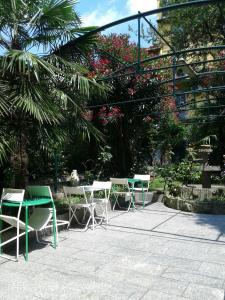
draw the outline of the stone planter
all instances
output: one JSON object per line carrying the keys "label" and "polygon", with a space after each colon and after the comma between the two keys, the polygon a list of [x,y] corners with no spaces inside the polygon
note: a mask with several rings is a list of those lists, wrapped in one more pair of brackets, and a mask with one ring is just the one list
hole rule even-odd
{"label": "stone planter", "polygon": [[184,199],[173,197],[167,194],[164,198],[164,203],[167,207],[187,212],[201,213],[208,214],[217,214],[221,215],[225,214],[225,202],[219,201],[220,200],[215,200],[197,201],[188,199]]}

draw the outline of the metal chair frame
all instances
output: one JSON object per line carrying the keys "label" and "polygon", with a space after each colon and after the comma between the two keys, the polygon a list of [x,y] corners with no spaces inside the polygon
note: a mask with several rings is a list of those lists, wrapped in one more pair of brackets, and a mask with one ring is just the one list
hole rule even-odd
{"label": "metal chair frame", "polygon": [[[84,221],[87,212],[91,213],[90,214],[90,215],[84,229],[84,231],[86,231],[89,225],[91,220],[92,220],[92,229],[94,229],[95,222],[94,212],[95,214],[95,203],[88,201],[84,187],[75,187],[63,186],[63,190],[66,198],[68,200],[69,208],[69,219],[67,227],[69,229],[71,224],[73,217],[79,225],[84,225],[83,221]],[[71,203],[70,199],[72,195],[77,196],[82,196],[84,200],[84,203]],[[84,213],[83,217],[82,222],[79,221],[76,215],[76,211],[80,209],[84,209]]]}
{"label": "metal chair frame", "polygon": [[94,181],[93,184],[93,188],[100,189],[104,192],[104,198],[100,197],[95,197],[95,191],[93,191],[92,196],[92,201],[95,203],[100,205],[103,211],[101,219],[102,223],[105,219],[107,225],[109,223],[108,210],[108,206],[112,183],[111,181]]}
{"label": "metal chair frame", "polygon": [[[127,211],[128,212],[130,211],[131,205],[133,202],[132,203],[132,198],[133,196],[129,186],[128,179],[126,178],[110,178],[111,184],[112,182],[112,187],[111,194],[114,198],[113,210],[115,210],[116,203],[119,207],[119,208],[123,208],[120,205],[118,200],[119,196],[123,196],[125,197],[125,201],[129,201],[129,203]],[[124,191],[117,191],[115,190],[115,186],[121,186],[126,190]]]}

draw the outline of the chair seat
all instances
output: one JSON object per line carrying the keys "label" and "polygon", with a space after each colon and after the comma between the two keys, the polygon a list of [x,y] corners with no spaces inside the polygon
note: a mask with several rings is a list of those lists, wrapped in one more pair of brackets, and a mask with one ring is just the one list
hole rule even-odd
{"label": "chair seat", "polygon": [[148,188],[142,188],[144,189],[140,188],[133,188],[133,191],[139,191],[143,192],[141,191],[147,192],[148,190]]}
{"label": "chair seat", "polygon": [[[41,230],[48,224],[52,217],[52,209],[50,208],[36,208],[29,218],[29,222],[28,229],[30,231],[39,231]],[[4,221],[14,227],[18,227],[17,226],[18,219],[15,217],[7,215],[0,215],[0,219]],[[26,230],[26,225],[23,221],[19,220],[19,228],[22,230]]]}
{"label": "chair seat", "polygon": [[90,203],[91,204],[83,203],[73,203],[75,204],[70,204],[71,207],[80,208],[86,208],[94,205]]}
{"label": "chair seat", "polygon": [[119,194],[117,195],[121,194],[119,195],[131,196],[131,193],[130,192],[116,191],[111,193],[114,194]]}
{"label": "chair seat", "polygon": [[45,228],[52,218],[53,212],[52,208],[40,207],[36,208],[35,207],[34,211],[29,218],[29,226],[30,226],[34,229],[32,230],[40,231]]}
{"label": "chair seat", "polygon": [[[7,215],[0,215],[0,219],[12,226],[16,228],[17,227],[17,223],[18,219],[15,217],[14,217]],[[23,221],[19,220],[18,225],[19,223],[19,227],[21,230],[25,230],[26,229],[26,225],[25,224]],[[28,230],[35,230],[30,226],[28,225]]]}

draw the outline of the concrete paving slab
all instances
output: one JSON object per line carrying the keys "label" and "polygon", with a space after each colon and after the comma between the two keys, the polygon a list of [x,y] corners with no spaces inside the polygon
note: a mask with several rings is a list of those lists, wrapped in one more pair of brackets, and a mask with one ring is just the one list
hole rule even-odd
{"label": "concrete paving slab", "polygon": [[185,271],[178,268],[168,268],[162,275],[163,278],[167,278],[181,281],[186,282],[194,283],[207,286],[218,288],[223,288],[223,286],[224,280],[222,279],[216,278],[212,276],[208,275],[204,275],[196,272],[189,272],[189,270]]}
{"label": "concrete paving slab", "polygon": [[[30,240],[29,262],[25,262],[21,256],[18,263],[0,259],[0,300],[15,299],[21,300],[32,299],[88,299],[95,300],[104,299],[138,300],[142,299],[159,300],[183,300],[187,299],[224,300],[225,266],[225,216],[201,215],[181,212],[167,208],[161,203],[154,203],[133,212],[115,211],[110,213],[110,222],[108,226],[98,226],[94,231],[89,229],[85,232],[69,230],[59,232],[59,245],[56,250],[49,246],[39,246]],[[21,245],[21,252],[24,251],[24,241]]]}
{"label": "concrete paving slab", "polygon": [[224,300],[224,290],[222,289],[213,288],[199,285],[195,284],[190,284],[183,295],[185,297],[190,298],[188,299],[200,300],[204,299],[205,300]]}
{"label": "concrete paving slab", "polygon": [[191,298],[185,298],[178,296],[173,295],[166,293],[164,293],[160,291],[153,291],[151,290],[147,292],[148,293],[144,295],[141,299],[142,300],[187,300]]}

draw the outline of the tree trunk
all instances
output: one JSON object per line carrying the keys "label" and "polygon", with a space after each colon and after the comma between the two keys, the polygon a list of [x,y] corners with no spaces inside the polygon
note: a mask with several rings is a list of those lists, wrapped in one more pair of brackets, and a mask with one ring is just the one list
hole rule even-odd
{"label": "tree trunk", "polygon": [[13,170],[14,174],[14,182],[15,188],[25,188],[28,184],[29,180],[29,176],[28,167],[29,160],[27,152],[27,139],[25,134],[21,134],[18,146],[12,154],[10,160],[11,166]]}

